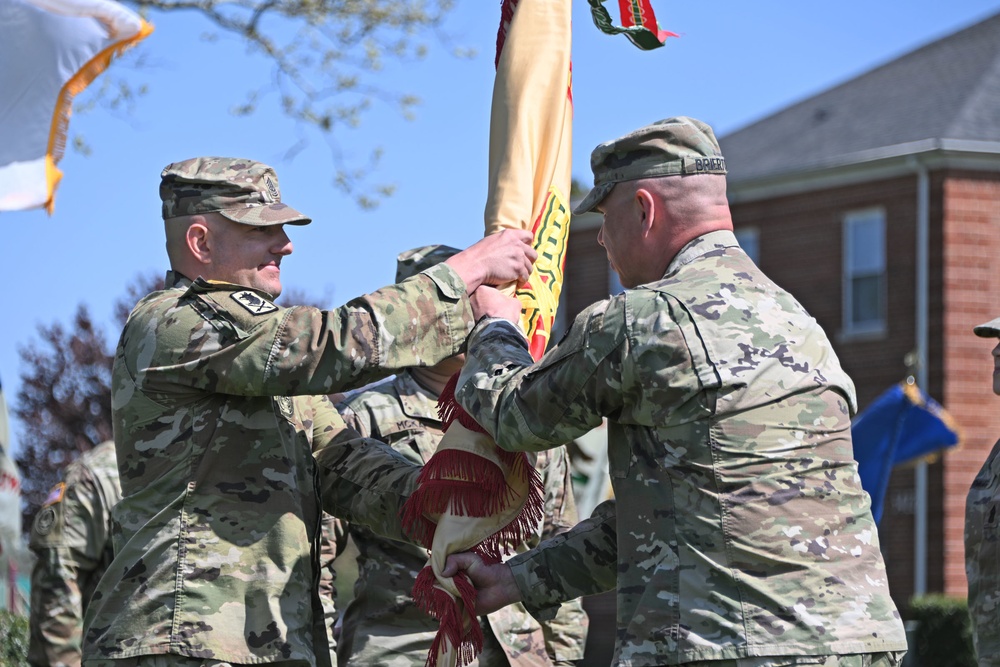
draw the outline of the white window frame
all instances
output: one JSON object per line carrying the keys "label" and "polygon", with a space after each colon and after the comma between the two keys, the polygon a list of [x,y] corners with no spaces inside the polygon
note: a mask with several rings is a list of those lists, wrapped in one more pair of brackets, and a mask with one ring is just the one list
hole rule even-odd
{"label": "white window frame", "polygon": [[[847,212],[843,217],[842,236],[843,263],[842,268],[842,335],[846,337],[872,337],[884,335],[887,331],[888,291],[887,287],[888,279],[886,250],[886,214],[884,208],[875,207]],[[857,228],[863,224],[876,224],[881,244],[878,267],[861,269],[855,267],[855,258],[851,253],[852,244]],[[857,278],[875,276],[879,278],[878,290],[879,312],[875,319],[857,323],[853,318],[854,295],[854,282]]]}

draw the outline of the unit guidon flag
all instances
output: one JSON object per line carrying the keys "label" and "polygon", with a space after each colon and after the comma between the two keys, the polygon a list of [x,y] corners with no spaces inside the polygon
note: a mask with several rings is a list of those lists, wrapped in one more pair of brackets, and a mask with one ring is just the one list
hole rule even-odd
{"label": "unit guidon flag", "polygon": [[[571,65],[571,0],[503,0],[497,44],[496,74],[491,113],[488,199],[485,210],[485,235],[511,228],[532,229],[539,257],[528,281],[515,290],[522,304],[522,323],[533,358],[540,359],[547,346],[563,281],[563,269],[570,222],[569,193],[571,177],[572,108]],[[404,508],[404,524],[412,537],[431,550],[430,560],[417,579],[413,592],[416,603],[441,622],[439,631],[428,656],[428,666],[447,667],[469,664],[482,650],[484,636],[473,613],[476,592],[464,574],[449,579],[441,576],[448,554],[472,550],[494,564],[528,536],[542,518],[540,479],[526,453],[502,451],[456,403],[453,393],[456,376],[442,394],[439,406],[446,431],[435,455],[424,466],[417,489]],[[613,26],[600,0],[589,0],[596,25],[606,32],[627,34],[641,48],[656,48],[670,34],[659,29],[648,0],[620,0],[623,27]]]}

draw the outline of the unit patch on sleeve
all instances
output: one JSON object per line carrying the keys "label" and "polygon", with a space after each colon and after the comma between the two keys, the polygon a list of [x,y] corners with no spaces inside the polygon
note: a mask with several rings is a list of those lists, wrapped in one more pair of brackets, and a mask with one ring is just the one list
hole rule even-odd
{"label": "unit patch on sleeve", "polygon": [[263,315],[277,310],[278,306],[263,298],[252,291],[247,290],[231,293],[231,298],[233,299],[251,313],[255,315]]}

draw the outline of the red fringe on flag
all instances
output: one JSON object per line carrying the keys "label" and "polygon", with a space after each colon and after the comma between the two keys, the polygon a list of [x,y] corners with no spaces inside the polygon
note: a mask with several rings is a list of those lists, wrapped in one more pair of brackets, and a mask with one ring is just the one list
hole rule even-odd
{"label": "red fringe on flag", "polygon": [[455,394],[460,373],[455,373],[446,384],[438,398],[438,414],[443,423],[442,430],[447,431],[451,424],[457,420],[462,426],[471,431],[481,433],[486,433],[485,429],[477,422],[458,404]]}
{"label": "red fringe on flag", "polygon": [[495,67],[499,66],[499,61],[502,53],[506,38],[518,1],[519,0],[503,0],[501,8],[501,16],[497,39],[497,46],[495,60]]}
{"label": "red fringe on flag", "polygon": [[418,607],[439,621],[440,626],[428,654],[426,667],[436,667],[438,654],[441,648],[441,642],[446,640],[457,650],[459,667],[470,664],[482,650],[484,638],[481,627],[471,613],[475,606],[476,596],[475,588],[464,573],[457,574],[453,580],[460,593],[464,608],[469,613],[462,613],[450,593],[439,586],[432,569],[428,566],[422,569],[417,578],[413,590],[413,597]]}
{"label": "red fringe on flag", "polygon": [[[523,505],[511,521],[478,544],[469,547],[488,564],[497,563],[516,546],[533,534],[543,515],[542,478],[525,452],[506,452],[497,446],[495,454],[507,469],[510,480],[517,480],[527,486],[526,498],[519,498],[503,469],[470,452],[454,449],[440,449],[424,466],[418,478],[417,488],[403,506],[402,523],[410,537],[426,548],[431,548],[436,527],[433,517],[448,511],[460,516],[484,517],[501,514],[514,503],[523,501]],[[428,654],[427,667],[436,667],[441,641],[448,641],[456,650],[459,667],[469,664],[482,650],[482,631],[473,614],[477,593],[464,572],[452,578],[461,595],[464,610],[438,582],[432,567],[428,564],[419,574],[412,592],[415,604],[440,622],[440,629]],[[455,395],[458,377],[455,373],[439,396],[438,408],[445,432],[455,420],[471,432],[486,432],[457,402]]]}

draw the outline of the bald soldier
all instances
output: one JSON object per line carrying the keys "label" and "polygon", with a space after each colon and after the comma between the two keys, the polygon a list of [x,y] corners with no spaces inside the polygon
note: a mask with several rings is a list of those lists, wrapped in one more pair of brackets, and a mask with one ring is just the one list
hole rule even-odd
{"label": "bald soldier", "polygon": [[[1000,511],[1000,440],[998,440],[974,480],[967,495],[965,533],[965,557],[968,582],[968,600],[979,667],[1000,667],[1000,549]],[[1000,317],[973,328],[977,336],[997,341],[990,356],[992,371],[992,392],[1000,397]]]}
{"label": "bald soldier", "polygon": [[[343,611],[342,630],[338,646],[339,664],[361,667],[423,667],[438,629],[438,621],[416,606],[411,593],[418,574],[427,563],[428,551],[424,548],[378,537],[367,528],[352,525],[349,531],[358,549],[358,577],[351,602]],[[434,454],[443,435],[437,400],[446,384],[461,367],[465,355],[458,354],[429,367],[404,368],[393,377],[350,396],[337,406],[349,427],[364,435],[387,443],[411,461],[422,464]],[[480,620],[484,635],[484,650],[472,664],[484,667],[571,665],[584,657],[588,619],[579,601],[562,604],[554,618],[539,623],[520,605],[512,605]],[[571,528],[578,520],[565,447],[541,452],[534,463],[542,479],[544,519],[538,523],[528,544],[520,545],[520,551]],[[454,255],[457,249],[433,244],[401,253],[397,259],[397,283]]]}
{"label": "bald soldier", "polygon": [[440,265],[330,311],[304,306],[284,308],[272,302],[281,292],[281,263],[293,250],[285,226],[309,224],[310,218],[282,202],[277,175],[269,166],[246,159],[205,157],[171,164],[161,174],[160,192],[170,266],[165,289],[145,296],[130,314],[117,347],[112,376],[112,410],[123,496],[113,515],[122,529],[115,541],[115,557],[94,595],[85,623],[84,665],[88,667],[274,665],[305,667],[330,664],[330,653],[316,586],[321,508],[392,538],[403,538],[397,512],[413,488],[418,468],[388,447],[349,431],[325,395],[365,384],[403,367],[434,364],[457,353],[474,321],[473,304],[478,286],[527,278],[535,257],[529,231],[491,235]]}
{"label": "bald soldier", "polygon": [[[672,665],[738,667],[898,665],[906,646],[903,626],[890,596],[869,499],[861,487],[852,450],[850,419],[856,410],[855,390],[820,326],[789,293],[772,283],[735,242],[726,194],[725,162],[709,125],[681,116],[659,122],[597,147],[592,154],[595,187],[574,212],[598,211],[605,217],[598,238],[627,291],[583,310],[560,343],[534,364],[520,330],[504,319],[482,319],[469,337],[467,359],[456,394],[461,404],[507,450],[543,450],[579,436],[608,418],[610,472],[616,497],[573,530],[505,563],[486,568],[472,553],[453,557],[446,573],[465,567],[480,591],[478,613],[518,600],[538,615],[561,600],[617,589],[618,626],[613,664],[646,667]],[[517,304],[509,304],[505,317],[512,320]]]}

